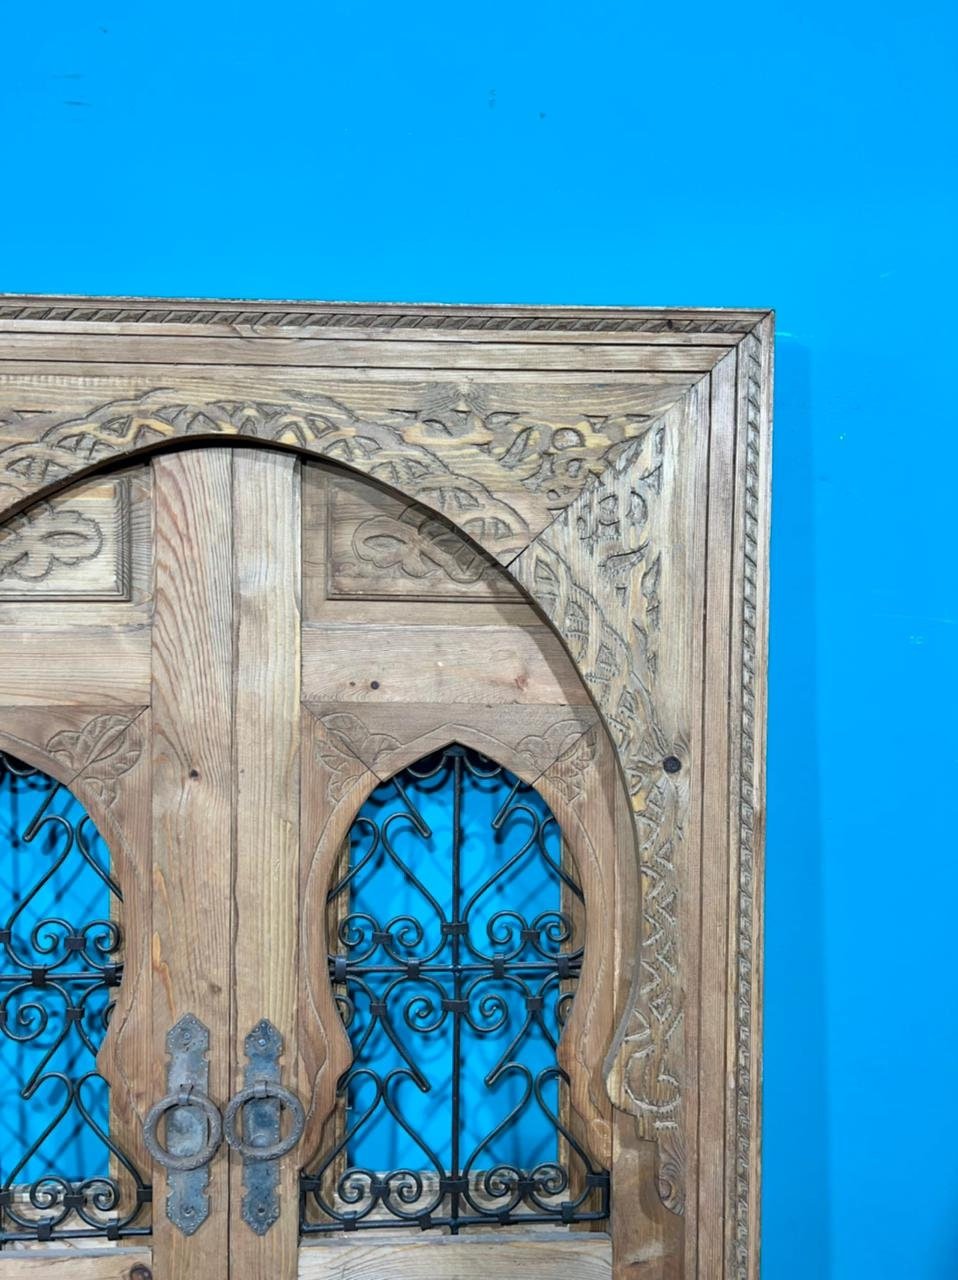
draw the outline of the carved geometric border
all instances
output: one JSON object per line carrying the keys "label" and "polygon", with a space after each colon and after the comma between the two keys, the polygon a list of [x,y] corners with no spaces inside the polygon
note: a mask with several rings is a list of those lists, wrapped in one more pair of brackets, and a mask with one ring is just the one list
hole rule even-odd
{"label": "carved geometric border", "polygon": [[[398,330],[475,332],[480,338],[483,332],[554,333],[564,340],[579,333],[729,334],[738,340],[713,347],[715,362],[736,351],[738,393],[710,429],[734,436],[737,469],[732,500],[736,562],[732,564],[732,705],[739,707],[739,724],[730,729],[732,804],[737,811],[729,855],[733,878],[730,929],[734,938],[731,985],[725,996],[735,1045],[724,1228],[724,1280],[758,1280],[759,1117],[761,938],[765,677],[769,452],[772,323],[768,312],[643,311],[352,306],[344,304],[274,303],[252,304],[196,302],[183,300],[0,298],[0,320],[11,334],[40,323],[54,339],[61,324],[65,362],[69,362],[70,324],[102,325],[104,334],[139,325],[224,326],[251,339],[265,330],[287,327],[298,330],[346,328],[382,334],[369,339],[379,345]],[[547,543],[551,525],[532,531],[526,549],[515,554],[521,560],[532,545]],[[588,345],[571,354],[569,363],[589,373]],[[588,483],[601,486],[606,474],[619,470],[611,457]],[[39,483],[34,497],[63,483],[62,472],[54,485]],[[78,455],[72,464],[78,473],[89,468],[89,461]],[[16,499],[0,504],[13,511]],[[7,358],[19,359],[14,345]],[[393,487],[415,497],[399,483]]]}

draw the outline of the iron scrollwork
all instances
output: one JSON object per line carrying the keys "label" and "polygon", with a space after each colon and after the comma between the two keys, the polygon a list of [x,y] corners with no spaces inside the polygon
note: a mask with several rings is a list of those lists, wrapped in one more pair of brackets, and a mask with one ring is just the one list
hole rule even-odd
{"label": "iron scrollwork", "polygon": [[[584,953],[575,936],[583,918],[583,894],[563,859],[556,821],[535,791],[480,754],[453,744],[378,787],[350,832],[348,863],[328,895],[329,931],[339,944],[328,959],[330,979],[352,1044],[353,1062],[339,1083],[338,1133],[315,1167],[301,1175],[303,1233],[402,1226],[458,1231],[475,1226],[603,1220],[609,1212],[609,1174],[596,1166],[574,1133],[567,1102],[568,1079],[556,1059],[558,1040],[575,993]],[[465,821],[469,807],[488,821],[483,831]],[[429,801],[435,831],[423,815]]]}
{"label": "iron scrollwork", "polygon": [[0,1182],[0,1247],[22,1242],[94,1238],[116,1239],[147,1234],[151,1189],[133,1162],[109,1134],[107,1083],[95,1069],[95,1059],[113,1008],[113,994],[122,978],[120,927],[109,915],[83,920],[78,915],[121,897],[98,833],[66,789],[40,770],[0,752],[0,795],[4,824],[0,836],[0,879],[9,905],[0,916],[0,1062],[22,1105],[4,1106],[4,1157]]}

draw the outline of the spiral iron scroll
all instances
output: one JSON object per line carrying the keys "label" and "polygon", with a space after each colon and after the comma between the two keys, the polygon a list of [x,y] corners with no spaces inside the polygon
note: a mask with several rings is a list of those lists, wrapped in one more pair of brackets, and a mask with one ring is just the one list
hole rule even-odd
{"label": "spiral iron scroll", "polygon": [[[49,776],[13,757],[0,752],[0,799],[4,818],[0,833],[0,879],[5,897],[0,906],[0,1058],[6,1078],[0,1172],[0,1248],[22,1242],[96,1238],[117,1239],[148,1234],[151,1190],[129,1157],[110,1137],[107,1084],[95,1069],[95,1058],[112,1011],[112,994],[122,977],[120,928],[113,918],[79,919],[92,903],[120,899],[120,889],[110,875],[102,839],[70,793]],[[94,1165],[92,1173],[76,1167]]]}
{"label": "spiral iron scroll", "polygon": [[[308,1233],[403,1226],[460,1230],[477,1226],[602,1220],[609,1215],[609,1174],[596,1166],[575,1134],[567,1102],[568,1079],[556,1060],[557,1045],[581,969],[582,892],[562,858],[556,822],[539,795],[497,764],[455,744],[410,767],[378,788],[350,832],[348,862],[328,896],[331,982],[353,1049],[353,1063],[340,1080],[336,1132],[316,1166],[302,1175],[302,1231]],[[481,834],[464,822],[471,806],[493,817]],[[394,1168],[383,1167],[387,1152],[398,1157]]]}

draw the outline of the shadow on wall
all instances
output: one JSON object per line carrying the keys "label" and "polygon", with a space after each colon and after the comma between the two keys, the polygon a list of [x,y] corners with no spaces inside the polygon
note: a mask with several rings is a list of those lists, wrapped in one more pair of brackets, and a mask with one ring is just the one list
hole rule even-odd
{"label": "shadow on wall", "polygon": [[830,1246],[822,847],[816,706],[814,484],[811,423],[810,357],[808,349],[781,337],[777,342],[773,484],[770,668],[770,728],[768,750],[768,833],[764,1076],[764,1148],[767,1153],[763,1186],[763,1280],[826,1280],[831,1274]]}

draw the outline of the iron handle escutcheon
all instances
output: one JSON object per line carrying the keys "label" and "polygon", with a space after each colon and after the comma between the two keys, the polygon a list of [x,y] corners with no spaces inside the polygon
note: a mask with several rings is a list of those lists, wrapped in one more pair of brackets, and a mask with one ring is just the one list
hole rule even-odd
{"label": "iron handle escutcheon", "polygon": [[[223,1121],[223,1131],[227,1141],[246,1161],[254,1162],[274,1160],[288,1153],[301,1140],[305,1126],[305,1114],[303,1106],[298,1097],[290,1090],[275,1082],[263,1079],[257,1081],[236,1094],[227,1105]],[[292,1118],[292,1129],[285,1139],[281,1138],[268,1146],[253,1146],[245,1142],[238,1134],[238,1122],[243,1108],[248,1102],[273,1100],[289,1111]]]}
{"label": "iron handle escutcheon", "polygon": [[[210,1162],[221,1142],[223,1135],[223,1125],[219,1110],[214,1102],[204,1093],[188,1086],[169,1093],[150,1108],[143,1125],[144,1142],[152,1158],[168,1170],[183,1172],[197,1169]],[[196,1153],[189,1154],[174,1154],[160,1145],[157,1132],[160,1120],[169,1112],[180,1106],[197,1108],[206,1117],[208,1128],[207,1139]]]}

